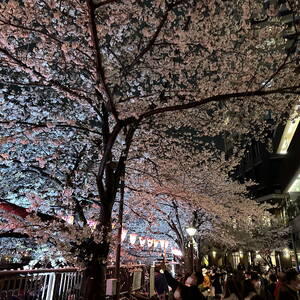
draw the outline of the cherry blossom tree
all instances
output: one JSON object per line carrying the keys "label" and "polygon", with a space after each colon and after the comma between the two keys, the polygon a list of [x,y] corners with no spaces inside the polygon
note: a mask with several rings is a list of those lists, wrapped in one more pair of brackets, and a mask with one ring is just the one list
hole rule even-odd
{"label": "cherry blossom tree", "polygon": [[[191,262],[190,243],[191,239],[186,232],[186,227],[193,226],[198,230],[194,239],[198,249],[198,255],[201,262],[201,246],[207,245],[231,249],[235,249],[244,246],[243,234],[247,236],[260,228],[256,224],[262,225],[262,220],[272,217],[268,210],[272,206],[265,204],[260,204],[248,198],[248,188],[251,183],[241,184],[231,179],[228,174],[228,168],[232,168],[232,162],[220,159],[214,161],[208,160],[208,153],[206,164],[202,163],[201,167],[191,166],[192,161],[177,159],[176,169],[173,165],[168,165],[168,172],[164,174],[166,162],[155,166],[156,175],[152,177],[154,170],[148,175],[142,174],[139,181],[135,180],[131,183],[128,178],[127,188],[129,193],[127,201],[128,212],[126,214],[130,223],[125,226],[136,232],[136,224],[143,226],[144,231],[156,235],[164,235],[175,242],[183,254],[186,270],[190,272]],[[139,166],[139,170],[146,169]],[[131,220],[137,219],[135,223]],[[188,165],[188,169],[183,168]]]}
{"label": "cherry blossom tree", "polygon": [[274,251],[282,251],[287,248],[290,240],[290,233],[291,229],[288,225],[283,224],[273,217],[263,219],[255,225],[255,229],[250,232],[242,232],[240,235],[240,247],[248,251],[254,251],[260,255],[263,260],[269,267],[273,267],[271,256]]}
{"label": "cherry blossom tree", "polygon": [[[126,186],[128,191],[127,208],[127,222],[126,227],[136,232],[136,226],[141,226],[145,232],[155,234],[163,234],[178,245],[184,255],[186,268],[190,268],[189,238],[185,229],[191,225],[197,229],[197,233],[194,238],[198,245],[223,248],[230,250],[241,249],[247,251],[259,251],[264,259],[269,262],[270,254],[275,250],[281,250],[286,247],[288,240],[288,227],[277,220],[270,212],[275,207],[266,203],[258,203],[249,197],[249,189],[253,185],[252,181],[242,184],[229,177],[228,172],[236,163],[220,159],[211,161],[207,152],[206,156],[207,160],[199,167],[190,165],[193,161],[184,160],[184,164],[178,157],[176,165],[168,165],[167,173],[164,167],[167,163],[156,165],[150,174],[140,174],[139,181],[135,180],[131,182],[129,178]],[[150,169],[150,167],[144,168],[140,166],[137,170]],[[134,218],[138,219],[133,223]],[[188,166],[187,170],[183,166]],[[152,176],[153,172],[157,175]]]}
{"label": "cherry blossom tree", "polygon": [[[198,157],[203,149],[203,136],[223,136],[230,133],[235,139],[253,133],[259,138],[264,136],[266,128],[273,125],[266,122],[266,113],[271,112],[275,123],[293,106],[299,93],[299,75],[293,71],[297,68],[297,57],[282,51],[284,40],[281,34],[284,28],[277,16],[275,7],[264,8],[262,1],[229,1],[161,0],[145,1],[41,0],[29,1],[5,0],[0,3],[1,115],[1,197],[12,203],[20,203],[34,211],[38,209],[52,216],[74,215],[74,223],[67,225],[59,216],[45,224],[33,213],[25,221],[36,226],[27,226],[26,234],[38,236],[37,231],[45,232],[44,240],[59,240],[60,234],[77,245],[76,252],[86,264],[92,278],[91,299],[104,299],[106,263],[109,250],[113,204],[117,198],[120,181],[141,158],[161,163],[161,153],[166,159],[166,171],[171,163],[175,166],[174,150],[179,149],[181,158]],[[267,25],[257,26],[255,20],[268,18]],[[88,224],[89,219],[98,223],[93,233]],[[292,11],[299,9],[299,2],[294,0]],[[15,230],[21,224],[15,221]]]}

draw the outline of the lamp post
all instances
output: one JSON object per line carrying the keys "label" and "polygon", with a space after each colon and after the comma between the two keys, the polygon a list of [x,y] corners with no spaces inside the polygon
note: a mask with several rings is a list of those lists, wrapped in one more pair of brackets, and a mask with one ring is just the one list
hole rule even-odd
{"label": "lamp post", "polygon": [[191,270],[194,271],[194,267],[193,250],[193,236],[196,234],[197,230],[197,229],[191,226],[186,229],[186,230],[191,239],[190,244],[191,261]]}

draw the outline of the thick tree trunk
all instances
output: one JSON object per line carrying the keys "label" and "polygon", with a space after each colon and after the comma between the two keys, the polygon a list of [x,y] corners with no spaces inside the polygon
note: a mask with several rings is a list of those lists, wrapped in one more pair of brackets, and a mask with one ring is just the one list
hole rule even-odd
{"label": "thick tree trunk", "polygon": [[106,296],[106,282],[107,260],[109,252],[110,244],[108,237],[111,232],[111,202],[107,201],[110,204],[106,206],[103,205],[101,213],[99,219],[99,223],[96,229],[101,232],[103,237],[102,242],[98,244],[94,242],[90,244],[87,249],[87,253],[89,253],[91,258],[87,266],[84,278],[85,282],[84,286],[84,300],[105,300]]}
{"label": "thick tree trunk", "polygon": [[100,263],[95,261],[90,263],[85,272],[83,282],[84,282],[83,287],[84,300],[104,300],[106,297],[106,264],[104,263]]}

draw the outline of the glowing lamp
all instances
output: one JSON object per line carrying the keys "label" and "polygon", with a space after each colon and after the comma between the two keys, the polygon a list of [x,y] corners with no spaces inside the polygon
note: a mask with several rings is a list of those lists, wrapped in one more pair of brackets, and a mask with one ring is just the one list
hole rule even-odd
{"label": "glowing lamp", "polygon": [[193,227],[188,227],[186,230],[189,236],[193,237],[196,233],[197,231],[197,229]]}
{"label": "glowing lamp", "polygon": [[290,253],[288,252],[290,252],[288,248],[286,248],[283,250],[284,256],[285,257],[287,258],[290,257]]}

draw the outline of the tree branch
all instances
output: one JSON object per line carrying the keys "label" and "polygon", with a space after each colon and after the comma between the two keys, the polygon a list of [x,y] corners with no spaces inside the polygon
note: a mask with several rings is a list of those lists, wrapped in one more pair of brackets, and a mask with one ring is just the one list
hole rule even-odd
{"label": "tree branch", "polygon": [[[27,126],[31,126],[36,128],[40,127],[41,128],[47,128],[49,124],[49,123],[35,123],[23,121],[13,121],[0,120],[0,124],[8,124],[13,123]],[[101,133],[97,131],[91,130],[87,128],[81,126],[64,124],[59,124],[51,123],[50,121],[50,124],[54,126],[54,127],[63,128],[69,128],[76,129],[80,130],[85,131],[99,135],[101,135]]]}
{"label": "tree branch", "polygon": [[118,183],[123,173],[124,174],[125,173],[126,163],[127,158],[129,153],[130,148],[134,135],[136,129],[138,124],[136,123],[132,125],[128,132],[126,136],[125,142],[126,144],[125,148],[122,152],[116,169],[114,174],[115,182],[115,191],[114,191],[116,194]]}
{"label": "tree branch", "polygon": [[3,20],[0,20],[1,23],[13,27],[20,29],[27,30],[25,31],[30,31],[34,32],[39,33],[46,36],[49,39],[51,39],[57,43],[62,44],[63,44],[63,42],[54,36],[42,30],[31,28],[27,27],[23,25],[14,24],[9,22],[2,19]]}
{"label": "tree branch", "polygon": [[[100,164],[97,176],[97,182],[98,188],[102,186],[103,188],[103,184],[102,181],[106,165],[108,163],[109,157],[109,153],[111,153],[111,151],[117,137],[121,130],[123,126],[123,122],[119,121],[115,126],[111,134],[109,135],[107,143],[104,150],[103,157]],[[101,191],[101,187],[99,190]]]}
{"label": "tree branch", "polygon": [[178,5],[184,2],[183,0],[179,0],[174,2],[173,2],[168,5],[166,10],[155,32],[147,44],[142,50],[126,68],[126,73],[128,73],[134,66],[138,64],[145,54],[149,51],[150,51],[154,44],[161,31],[167,20],[169,14],[172,9]]}
{"label": "tree branch", "polygon": [[10,231],[7,231],[5,232],[0,232],[0,238],[28,238],[30,237],[26,234]]}
{"label": "tree branch", "polygon": [[[79,153],[77,158],[73,167],[67,175],[66,178],[66,183],[68,187],[73,188],[74,188],[73,179],[75,172],[79,167],[80,163],[81,162],[86,150],[87,146],[85,145]],[[78,213],[79,217],[85,226],[87,223],[87,221],[82,206],[78,200],[74,195],[72,198],[75,203],[75,212]]]}
{"label": "tree branch", "polygon": [[[48,178],[58,184],[61,185],[63,184],[62,181],[48,173],[42,168],[38,166],[32,165],[28,165],[29,169],[22,170],[21,172],[34,172],[39,174],[43,176]],[[22,164],[22,162],[21,161],[17,159],[13,159],[14,164],[15,163]]]}
{"label": "tree branch", "polygon": [[181,224],[179,215],[178,210],[178,206],[175,200],[172,201],[175,212],[176,219],[178,224],[178,231],[179,231],[183,241],[184,241],[185,236],[182,229],[182,225]]}
{"label": "tree branch", "polygon": [[63,92],[75,97],[79,99],[83,99],[88,103],[91,105],[91,106],[95,111],[100,118],[101,114],[99,110],[93,103],[91,99],[83,95],[76,92],[70,88],[66,86],[55,80],[47,80],[44,75],[37,71],[33,68],[31,68],[19,59],[15,57],[10,53],[6,49],[0,48],[0,52],[1,52],[24,69],[28,70],[41,79],[44,80],[45,84],[54,87]]}
{"label": "tree branch", "polygon": [[[44,31],[38,29],[27,27],[23,25],[18,24],[14,24],[10,22],[4,20],[0,20],[0,22],[1,22],[6,25],[27,31],[39,33],[46,36],[47,38],[52,40],[58,44],[63,46],[64,42],[60,40],[56,37],[53,35],[48,33],[45,27],[44,26]],[[79,52],[90,60],[92,60],[90,56],[89,58],[89,55],[85,53],[81,50],[77,48],[74,49]]]}
{"label": "tree branch", "polygon": [[293,94],[300,95],[300,85],[294,86],[270,90],[262,91],[262,90],[242,92],[225,94],[218,95],[205,98],[200,101],[194,101],[186,104],[170,106],[155,109],[144,113],[139,116],[139,120],[145,119],[145,118],[163,113],[168,112],[185,110],[202,106],[209,103],[213,102],[217,102],[229,100],[233,98],[252,97],[258,96],[262,96],[276,94]]}
{"label": "tree branch", "polygon": [[[97,78],[96,83],[96,87],[101,84],[105,92],[106,96],[108,100],[109,107],[114,117],[117,122],[119,121],[117,112],[115,106],[113,102],[113,99],[108,86],[106,82],[105,73],[102,63],[101,52],[100,53],[99,41],[98,37],[97,32],[95,13],[95,5],[92,0],[87,0],[88,7],[89,13],[90,27],[91,37],[93,42],[95,54],[96,74]],[[99,92],[97,88],[96,88],[96,92],[103,100],[103,95]]]}
{"label": "tree branch", "polygon": [[102,1],[96,4],[94,4],[94,8],[98,8],[108,4],[114,3],[119,1],[117,0],[105,0],[107,1]]}
{"label": "tree branch", "polygon": [[37,166],[30,165],[30,166],[28,167],[32,169],[23,170],[22,172],[32,172],[37,173],[52,180],[57,183],[57,184],[62,185],[62,183],[59,179],[54,177],[46,172],[41,168]]}

